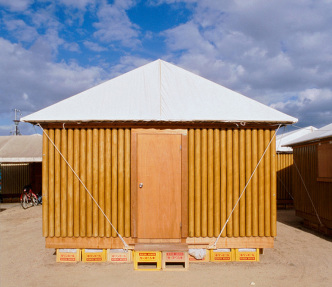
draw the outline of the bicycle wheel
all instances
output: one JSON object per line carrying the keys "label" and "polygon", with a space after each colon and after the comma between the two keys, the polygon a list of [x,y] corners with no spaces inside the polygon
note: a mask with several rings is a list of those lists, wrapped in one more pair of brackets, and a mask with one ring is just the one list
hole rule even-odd
{"label": "bicycle wheel", "polygon": [[28,202],[28,198],[26,194],[24,194],[22,195],[21,204],[23,209],[27,209],[28,208],[30,204]]}
{"label": "bicycle wheel", "polygon": [[38,199],[36,195],[34,194],[31,195],[31,200],[33,205],[36,206],[38,205]]}

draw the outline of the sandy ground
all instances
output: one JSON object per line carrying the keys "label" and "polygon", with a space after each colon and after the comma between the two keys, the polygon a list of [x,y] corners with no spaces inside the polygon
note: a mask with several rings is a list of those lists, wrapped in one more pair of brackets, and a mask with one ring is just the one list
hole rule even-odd
{"label": "sandy ground", "polygon": [[88,263],[56,263],[54,249],[46,249],[44,239],[41,232],[41,219],[42,207],[38,206],[24,210],[17,204],[1,204],[0,208],[8,208],[0,213],[0,286],[95,286],[332,286],[332,244],[331,239],[322,237],[302,227],[300,218],[295,217],[293,210],[278,211],[278,233],[274,249],[266,249],[260,257],[260,262],[254,263],[202,263],[190,264],[189,270],[185,272],[142,272],[133,270],[133,264]]}

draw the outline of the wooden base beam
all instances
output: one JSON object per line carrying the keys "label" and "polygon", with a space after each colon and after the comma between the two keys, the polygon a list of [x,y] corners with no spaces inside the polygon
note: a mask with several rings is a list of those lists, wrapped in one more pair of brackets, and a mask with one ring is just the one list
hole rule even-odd
{"label": "wooden base beam", "polygon": [[[57,237],[49,237],[45,238],[45,248],[70,248],[77,249],[75,248],[100,249],[121,249],[125,247],[122,242],[118,237],[114,238],[84,237],[67,237],[63,238]],[[274,248],[274,237],[228,237],[226,238],[220,238],[217,243],[217,248]],[[181,241],[189,246],[189,248],[207,248],[215,242],[216,238],[203,237],[196,238],[192,237]],[[159,242],[156,239],[151,242],[147,240],[139,240],[135,238],[124,238],[125,242],[130,246],[130,250],[134,248],[135,244],[140,243],[152,243],[157,244],[158,243],[179,244],[179,242],[173,242],[162,238]]]}
{"label": "wooden base beam", "polygon": [[[216,248],[274,248],[274,237],[221,237],[217,243]],[[186,242],[189,246],[189,248],[207,248],[215,242],[216,238],[187,238]]]}

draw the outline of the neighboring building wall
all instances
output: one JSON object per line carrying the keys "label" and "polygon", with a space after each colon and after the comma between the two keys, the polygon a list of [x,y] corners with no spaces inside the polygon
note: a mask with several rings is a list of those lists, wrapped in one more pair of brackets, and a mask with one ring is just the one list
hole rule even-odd
{"label": "neighboring building wall", "polygon": [[2,163],[1,166],[2,180],[1,195],[5,197],[17,197],[21,194],[23,190],[23,186],[24,186],[30,183],[30,165],[27,163],[16,163],[18,164],[10,163]]}
{"label": "neighboring building wall", "polygon": [[293,164],[293,153],[277,153],[277,168],[276,166],[277,174],[277,202],[278,206],[293,205],[293,197],[294,199],[292,188],[292,178],[294,169]]}
{"label": "neighboring building wall", "polygon": [[[188,178],[189,196],[188,201],[189,237],[214,237],[218,235],[233,207],[274,134],[275,130],[263,129],[190,129],[188,133]],[[131,237],[130,167],[131,137],[131,129],[49,129],[45,131],[67,159],[116,228],[125,237]],[[43,143],[43,236],[48,237],[115,237],[117,236],[77,179],[69,169],[65,162],[44,134]],[[276,173],[275,140],[274,140],[247,188],[221,237],[245,237],[258,236],[265,237],[276,236]]]}
{"label": "neighboring building wall", "polygon": [[[297,215],[315,224],[319,224],[317,217],[305,187],[306,186],[315,207],[321,220],[326,227],[332,229],[332,182],[318,180],[318,155],[317,151],[318,143],[309,145],[297,147],[293,147],[294,161],[300,172],[294,171],[293,189],[294,193],[294,200],[296,212]],[[299,173],[301,174],[305,185],[303,184]]]}

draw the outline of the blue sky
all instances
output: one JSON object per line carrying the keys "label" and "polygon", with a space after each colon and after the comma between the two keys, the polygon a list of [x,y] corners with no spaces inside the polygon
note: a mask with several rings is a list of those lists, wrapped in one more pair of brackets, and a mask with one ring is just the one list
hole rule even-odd
{"label": "blue sky", "polygon": [[[160,58],[175,64],[299,119],[298,127],[312,125],[319,128],[332,122],[332,0],[260,0],[242,1],[206,0],[202,1],[154,0],[143,1],[125,0],[117,1],[95,0],[0,0],[0,135],[9,135],[13,130],[14,108],[19,109],[24,116],[132,69]],[[34,128],[28,124],[19,124],[22,134],[35,133]]]}

